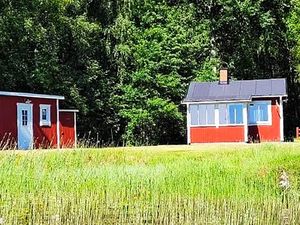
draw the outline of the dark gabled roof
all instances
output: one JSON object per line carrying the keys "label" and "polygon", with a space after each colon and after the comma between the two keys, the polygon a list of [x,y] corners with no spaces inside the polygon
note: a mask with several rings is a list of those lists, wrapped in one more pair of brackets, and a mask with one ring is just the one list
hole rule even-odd
{"label": "dark gabled roof", "polygon": [[219,82],[192,82],[189,87],[188,92],[186,97],[183,101],[183,103],[194,102],[201,102],[224,101],[243,101],[241,100],[250,101],[253,97],[280,96],[287,96],[286,85],[286,79],[282,78],[283,79],[270,79],[252,80],[248,80],[230,81],[229,84],[219,84]]}

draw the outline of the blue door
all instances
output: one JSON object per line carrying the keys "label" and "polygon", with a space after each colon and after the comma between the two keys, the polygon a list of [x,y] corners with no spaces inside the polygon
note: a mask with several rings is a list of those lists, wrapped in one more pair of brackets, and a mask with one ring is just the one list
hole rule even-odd
{"label": "blue door", "polygon": [[22,150],[32,149],[33,147],[33,119],[32,104],[17,103],[17,117],[18,137],[18,149],[24,149]]}

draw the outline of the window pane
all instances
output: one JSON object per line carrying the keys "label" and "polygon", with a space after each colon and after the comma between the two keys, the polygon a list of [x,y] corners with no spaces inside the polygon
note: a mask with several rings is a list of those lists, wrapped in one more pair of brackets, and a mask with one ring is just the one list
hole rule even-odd
{"label": "window pane", "polygon": [[236,109],[235,105],[229,105],[228,109],[229,107],[229,123],[231,124],[235,124],[236,122]]}
{"label": "window pane", "polygon": [[190,109],[191,121],[191,125],[198,125],[198,120],[199,122],[198,115],[198,105],[190,105]]}
{"label": "window pane", "polygon": [[23,126],[27,126],[28,124],[28,111],[26,110],[22,110],[22,124]]}
{"label": "window pane", "polygon": [[229,110],[228,108],[229,114],[229,123],[232,124],[242,124],[243,122],[243,105],[241,104],[231,104],[228,106]]}
{"label": "window pane", "polygon": [[249,107],[249,112],[248,110],[249,118],[249,123],[251,124],[255,124],[257,121],[257,112],[256,107],[257,109],[256,105],[252,104],[250,104]]}
{"label": "window pane", "polygon": [[207,112],[207,124],[211,124],[209,125],[215,124],[215,106],[213,105],[208,105],[206,106]]}
{"label": "window pane", "polygon": [[204,125],[208,124],[206,122],[206,105],[199,105],[199,123],[200,125]]}
{"label": "window pane", "polygon": [[260,116],[259,120],[260,119],[259,121],[262,121],[267,122],[268,120],[268,105],[266,104],[260,104],[259,107],[259,112]]}
{"label": "window pane", "polygon": [[242,124],[243,122],[243,105],[241,104],[236,104],[232,107],[234,107],[235,120],[234,123],[237,124]]}
{"label": "window pane", "polygon": [[47,120],[47,110],[46,109],[42,109],[42,120]]}
{"label": "window pane", "polygon": [[243,122],[243,106],[244,105],[240,104],[236,106],[236,124],[242,124]]}
{"label": "window pane", "polygon": [[268,113],[269,107],[268,109],[269,104],[265,102],[260,102],[252,104],[249,107],[249,123],[255,124],[258,122],[268,122],[269,118],[268,117]]}
{"label": "window pane", "polygon": [[222,124],[227,124],[227,105],[225,104],[220,104],[219,107],[219,123]]}
{"label": "window pane", "polygon": [[51,107],[50,105],[40,104],[40,126],[51,126],[51,110],[50,112]]}

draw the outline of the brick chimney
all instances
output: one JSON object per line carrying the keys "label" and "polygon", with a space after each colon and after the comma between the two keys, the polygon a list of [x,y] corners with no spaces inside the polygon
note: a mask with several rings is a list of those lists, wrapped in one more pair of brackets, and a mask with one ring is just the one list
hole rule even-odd
{"label": "brick chimney", "polygon": [[223,68],[220,69],[219,78],[219,84],[225,85],[229,84],[228,68],[223,67]]}

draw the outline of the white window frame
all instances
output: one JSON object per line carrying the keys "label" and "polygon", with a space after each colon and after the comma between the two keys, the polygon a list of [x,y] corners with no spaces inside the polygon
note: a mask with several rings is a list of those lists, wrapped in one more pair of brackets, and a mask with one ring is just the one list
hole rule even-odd
{"label": "white window frame", "polygon": [[[198,119],[198,124],[196,125],[192,125],[192,120],[190,117],[190,127],[216,127],[217,125],[215,114],[214,115],[214,123],[212,124],[201,124],[200,126],[199,121],[200,116],[199,113],[200,113],[199,110],[199,106],[202,105],[213,105],[214,107],[214,114],[216,109],[216,104],[190,104],[189,107],[189,113],[191,118],[191,113],[190,108],[191,110],[191,105],[197,105],[198,111],[197,109]],[[206,123],[207,121],[207,109],[206,111]]]}
{"label": "white window frame", "polygon": [[[243,122],[241,123],[231,123],[221,124],[220,121],[220,115],[219,106],[220,104],[225,105],[226,105],[226,112],[229,116],[229,105],[242,105],[243,109],[244,107],[244,103],[236,102],[238,103],[234,103],[230,102],[232,103],[226,103],[208,104],[189,104],[189,118],[190,116],[188,123],[189,121],[189,127],[217,127],[236,126],[244,126],[245,121],[244,116],[244,110],[242,110],[243,120]],[[199,113],[199,106],[202,105],[213,105],[215,110],[215,112],[214,119],[215,119],[213,124],[199,124],[199,120],[197,125],[193,124],[195,125],[192,124],[191,113],[191,105],[197,105],[198,110],[197,111],[198,117],[198,121],[200,117]],[[207,116],[206,114],[206,118],[207,120]],[[229,119],[228,117],[228,121],[229,123]],[[206,113],[207,115],[207,110]]]}
{"label": "white window frame", "polygon": [[[51,126],[51,105],[45,104],[40,104],[40,126]],[[43,110],[46,110],[46,120],[45,120],[41,117],[43,116],[42,114]]]}
{"label": "white window frame", "polygon": [[[229,118],[229,122],[230,120],[230,116],[229,107],[231,106],[240,105],[242,108],[242,112],[241,110],[242,114],[242,123],[228,123],[229,126],[240,126],[244,124],[243,111],[243,104],[241,103],[231,103],[227,104],[228,109],[227,107]],[[235,114],[235,121],[237,118],[237,114]]]}
{"label": "white window frame", "polygon": [[[229,106],[232,105],[241,105],[243,107],[244,104],[242,103],[222,103],[218,104],[218,109],[219,107],[219,105],[226,105],[226,112],[228,116],[227,121],[228,123],[222,124],[221,124],[219,119],[219,124],[220,127],[229,126],[243,126],[245,122],[244,119],[245,118],[242,118],[243,122],[241,123],[229,123],[229,120],[230,122],[229,115]],[[218,112],[219,114],[219,118],[220,118],[220,111]],[[244,113],[242,109],[242,111],[242,116]]]}
{"label": "white window frame", "polygon": [[[257,101],[253,101],[249,103],[248,112],[248,124],[249,126],[266,125],[270,125],[268,126],[272,125],[272,101],[270,100],[255,100]],[[266,104],[267,104],[268,112],[268,121],[258,121],[255,123],[251,123],[250,120],[250,104],[263,104],[261,103]]]}

